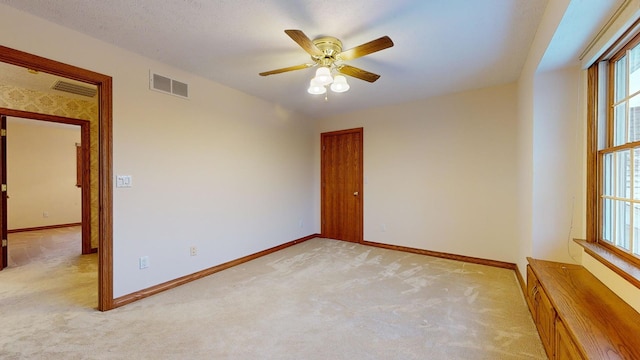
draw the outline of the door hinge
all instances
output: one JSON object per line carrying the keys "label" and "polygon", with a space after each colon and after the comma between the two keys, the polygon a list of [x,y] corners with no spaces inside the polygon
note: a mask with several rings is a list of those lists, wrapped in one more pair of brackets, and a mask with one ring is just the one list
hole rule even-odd
{"label": "door hinge", "polygon": [[7,190],[7,184],[2,184],[0,189],[2,192],[6,192]]}
{"label": "door hinge", "polygon": [[4,136],[3,137],[7,136],[7,130],[5,129],[0,129],[0,136]]}
{"label": "door hinge", "polygon": [[6,247],[8,246],[8,242],[7,239],[3,239],[2,242],[2,247]]}

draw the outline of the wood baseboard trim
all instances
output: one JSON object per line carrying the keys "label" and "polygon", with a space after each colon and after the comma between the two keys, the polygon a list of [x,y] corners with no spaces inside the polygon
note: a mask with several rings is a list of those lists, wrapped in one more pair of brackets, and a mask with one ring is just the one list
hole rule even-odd
{"label": "wood baseboard trim", "polygon": [[527,288],[526,285],[526,282],[518,267],[516,266],[514,270],[515,273],[518,281],[520,285],[522,292],[526,299]]}
{"label": "wood baseboard trim", "polygon": [[199,279],[221,271],[261,257],[303,242],[320,236],[317,234],[313,234],[308,236],[285,243],[247,256],[221,264],[216,266],[157,285],[114,299],[112,308],[120,307],[139,300]]}
{"label": "wood baseboard trim", "polygon": [[499,261],[453,254],[421,249],[373,242],[364,240],[361,244],[381,248],[406,252],[442,258],[470,263],[502,268],[513,270],[517,270],[517,264]]}
{"label": "wood baseboard trim", "polygon": [[16,233],[21,232],[36,231],[53,229],[69,227],[80,226],[83,224],[81,223],[71,223],[67,224],[49,225],[48,226],[34,227],[27,228],[13,229],[7,230],[7,233]]}

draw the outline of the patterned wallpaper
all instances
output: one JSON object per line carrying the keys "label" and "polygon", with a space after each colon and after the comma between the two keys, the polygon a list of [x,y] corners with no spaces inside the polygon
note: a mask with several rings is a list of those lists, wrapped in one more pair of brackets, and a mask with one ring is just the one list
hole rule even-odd
{"label": "patterned wallpaper", "polygon": [[90,168],[90,172],[91,180],[90,184],[91,192],[91,242],[92,248],[98,248],[99,241],[98,240],[98,212],[99,208],[98,185],[98,133],[99,129],[98,118],[98,106],[97,97],[93,100],[86,100],[71,98],[59,95],[49,94],[45,93],[13,86],[0,84],[0,107],[18,110],[58,116],[79,119],[90,121],[90,155],[91,159]]}
{"label": "patterned wallpaper", "polygon": [[44,93],[32,90],[24,89],[8,85],[0,85],[0,107],[59,116],[94,121],[98,121],[98,106],[97,99],[89,101],[85,100],[69,98],[64,96]]}

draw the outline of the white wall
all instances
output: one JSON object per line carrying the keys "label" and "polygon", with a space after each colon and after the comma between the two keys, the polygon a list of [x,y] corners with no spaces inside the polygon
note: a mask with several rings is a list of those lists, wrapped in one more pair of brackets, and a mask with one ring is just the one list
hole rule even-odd
{"label": "white wall", "polygon": [[582,184],[585,174],[582,167],[583,155],[586,147],[583,136],[586,123],[582,109],[586,108],[581,91],[582,80],[580,68],[576,66],[555,71],[536,74],[534,90],[533,157],[533,208],[532,221],[533,257],[547,260],[572,263],[580,263],[581,248],[574,242],[572,238],[584,238],[585,193]]}
{"label": "white wall", "polygon": [[518,162],[518,241],[519,253],[517,265],[522,275],[526,274],[526,257],[532,256],[534,252],[533,223],[535,216],[534,211],[534,175],[535,171],[534,156],[534,116],[538,110],[535,106],[535,85],[537,68],[571,0],[548,1],[546,9],[531,46],[518,83],[518,118],[517,122]]}
{"label": "white wall", "polygon": [[521,275],[526,276],[527,257],[533,256],[533,239],[532,235],[533,217],[533,144],[534,82],[535,67],[530,66],[531,58],[531,53],[518,82],[518,97],[517,142],[517,165],[518,169],[517,184],[518,201],[517,206],[517,239],[518,251],[517,264]]}
{"label": "white wall", "polygon": [[53,124],[37,121],[8,118],[7,160],[8,206],[8,230],[20,229],[44,226],[77,223],[81,222],[81,190],[76,186],[76,143],[80,143],[80,126],[74,126]]}
{"label": "white wall", "polygon": [[[114,188],[114,295],[118,297],[299,238],[316,232],[313,205],[313,143],[314,134],[311,122],[278,106],[121,49],[0,4],[0,43],[6,46],[113,76],[114,173],[133,176],[133,188]],[[148,90],[149,69],[190,84],[191,99],[187,100]],[[143,271],[138,269],[139,256],[149,256],[151,266]],[[189,256],[189,246],[198,246],[198,256]]]}
{"label": "white wall", "polygon": [[[364,126],[364,240],[510,262],[517,261],[516,192],[516,86],[512,84],[461,93],[393,106],[371,109],[318,121],[318,133]],[[319,185],[316,185],[316,202],[319,208]],[[318,153],[315,163],[317,175],[320,167]],[[319,134],[314,141],[319,152]],[[386,231],[382,231],[382,224],[386,225]]]}

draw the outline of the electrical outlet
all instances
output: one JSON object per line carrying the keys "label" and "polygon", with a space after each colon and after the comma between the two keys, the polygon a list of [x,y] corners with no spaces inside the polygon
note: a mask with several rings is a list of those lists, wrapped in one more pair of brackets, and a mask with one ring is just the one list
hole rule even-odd
{"label": "electrical outlet", "polygon": [[145,269],[149,267],[150,265],[148,256],[143,256],[139,258],[139,269]]}
{"label": "electrical outlet", "polygon": [[382,223],[381,226],[381,230],[382,232],[386,232],[387,228],[385,223]]}
{"label": "electrical outlet", "polygon": [[193,246],[191,246],[190,249],[190,256],[196,256],[197,254],[197,247]]}
{"label": "electrical outlet", "polygon": [[303,220],[299,220],[299,228],[303,228],[304,226],[304,222]]}
{"label": "electrical outlet", "polygon": [[49,217],[49,213],[46,211],[44,211],[42,215],[44,217],[42,218],[47,218]]}

